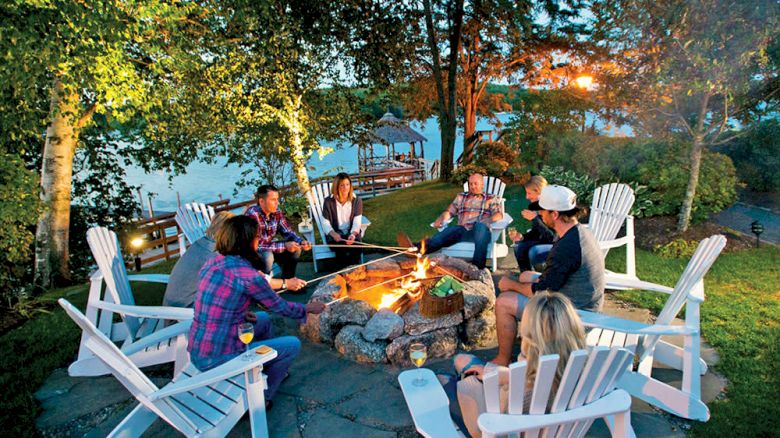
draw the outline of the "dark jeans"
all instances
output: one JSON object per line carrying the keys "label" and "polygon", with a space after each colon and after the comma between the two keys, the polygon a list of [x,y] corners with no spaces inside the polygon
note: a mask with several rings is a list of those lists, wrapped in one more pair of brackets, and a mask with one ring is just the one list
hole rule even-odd
{"label": "dark jeans", "polygon": [[432,253],[442,248],[450,246],[460,242],[474,242],[475,248],[472,263],[480,269],[484,269],[486,265],[487,249],[492,237],[491,232],[488,226],[482,223],[477,223],[469,230],[462,226],[451,226],[446,228],[425,241],[426,247],[426,253]]}
{"label": "dark jeans", "polygon": [[[514,252],[520,271],[524,271],[533,270],[533,267],[545,261],[549,252],[551,245],[547,245],[535,240],[520,240],[522,241],[515,243]],[[532,251],[533,248],[538,246],[543,247],[547,251]]]}
{"label": "dark jeans", "polygon": [[[361,246],[353,244],[352,247],[329,247],[335,254],[334,266],[339,268],[357,264],[360,263],[360,258],[362,254],[362,250]],[[346,241],[336,242],[330,235],[326,235],[326,242],[329,244],[346,245]],[[349,233],[344,234],[339,231],[336,231],[345,241],[349,235]],[[361,237],[358,235],[355,240],[357,242],[361,242]]]}
{"label": "dark jeans", "polygon": [[261,270],[266,274],[270,275],[273,267],[274,262],[280,266],[282,270],[281,278],[286,279],[295,277],[296,270],[298,261],[301,254],[300,248],[298,251],[294,252],[285,251],[281,253],[275,253],[271,251],[260,251],[259,254],[264,263],[264,266]]}

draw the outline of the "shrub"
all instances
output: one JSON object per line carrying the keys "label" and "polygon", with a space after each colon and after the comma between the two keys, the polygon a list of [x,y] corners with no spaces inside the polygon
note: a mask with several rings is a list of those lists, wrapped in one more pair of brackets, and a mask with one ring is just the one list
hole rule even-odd
{"label": "shrub", "polygon": [[745,136],[737,139],[722,149],[733,161],[740,180],[750,188],[757,191],[780,191],[780,174],[777,170],[780,166],[780,122],[774,118],[760,123]]}
{"label": "shrub", "polygon": [[561,185],[569,188],[577,194],[578,204],[586,206],[590,204],[592,200],[594,191],[597,186],[597,182],[587,175],[579,174],[572,170],[567,170],[559,166],[555,167],[549,166],[544,166],[540,173],[551,184]]}
{"label": "shrub", "polygon": [[683,239],[675,239],[664,245],[656,245],[653,252],[664,258],[687,258],[692,257],[699,243],[695,241],[687,241]]}
{"label": "shrub", "polygon": [[296,217],[301,218],[306,214],[308,207],[308,202],[305,196],[298,194],[288,194],[280,204],[280,208],[284,215],[288,218]]}
{"label": "shrub", "polygon": [[502,141],[480,143],[475,150],[475,160],[467,165],[458,167],[454,172],[451,180],[456,183],[464,183],[472,173],[477,172],[490,176],[499,177],[505,176],[511,167],[516,166],[518,156],[518,152]]}
{"label": "shrub", "polygon": [[39,183],[37,174],[26,169],[22,160],[16,156],[7,153],[6,158],[0,161],[0,251],[4,254],[3,261],[0,265],[0,295],[6,303],[24,294],[32,274],[32,248],[34,240],[34,227],[40,214],[43,210],[43,205],[38,196]]}
{"label": "shrub", "polygon": [[460,166],[456,168],[453,172],[451,179],[452,182],[458,184],[462,184],[467,181],[469,176],[475,172],[478,172],[482,174],[493,176],[499,176],[494,174],[490,174],[486,168],[482,166],[475,163],[471,163],[464,166]]}

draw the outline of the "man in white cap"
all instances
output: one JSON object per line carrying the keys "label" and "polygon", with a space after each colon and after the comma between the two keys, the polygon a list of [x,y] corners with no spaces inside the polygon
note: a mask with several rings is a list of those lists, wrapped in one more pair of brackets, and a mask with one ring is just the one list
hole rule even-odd
{"label": "man in white cap", "polygon": [[499,349],[498,354],[492,362],[505,366],[510,363],[513,343],[517,335],[517,323],[529,298],[536,292],[546,290],[560,292],[567,296],[577,308],[586,310],[599,311],[603,302],[604,286],[604,258],[595,238],[589,229],[577,221],[585,212],[576,205],[576,194],[568,188],[557,185],[551,185],[543,188],[538,201],[539,214],[546,225],[555,230],[558,240],[554,243],[547,260],[547,266],[541,274],[531,271],[522,272],[517,281],[506,277],[501,278],[498,285],[501,292],[496,301],[496,321]]}

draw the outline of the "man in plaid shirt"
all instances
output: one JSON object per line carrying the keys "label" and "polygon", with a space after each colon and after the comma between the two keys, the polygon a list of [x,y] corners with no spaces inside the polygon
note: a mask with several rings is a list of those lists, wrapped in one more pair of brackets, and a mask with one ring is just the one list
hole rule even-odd
{"label": "man in plaid shirt", "polygon": [[[472,263],[480,269],[486,268],[487,248],[491,240],[490,224],[503,218],[498,198],[493,195],[483,193],[484,182],[481,173],[473,173],[468,180],[469,191],[459,194],[446,210],[439,216],[433,224],[434,227],[439,228],[446,224],[452,216],[458,216],[458,225],[445,228],[434,236],[424,241],[426,253],[431,253],[463,241],[474,242],[475,248]],[[399,235],[399,243],[403,246],[412,246],[407,237]]]}
{"label": "man in plaid shirt", "polygon": [[[258,224],[258,236],[260,240],[258,247],[258,251],[265,265],[261,270],[267,274],[271,274],[273,263],[279,264],[282,269],[281,278],[286,279],[295,277],[296,268],[302,250],[311,250],[311,244],[296,234],[289,225],[282,212],[278,210],[279,202],[279,191],[274,185],[261,185],[256,192],[257,205],[248,208],[244,214],[254,218]],[[273,240],[277,233],[281,235],[284,240],[277,241]]]}

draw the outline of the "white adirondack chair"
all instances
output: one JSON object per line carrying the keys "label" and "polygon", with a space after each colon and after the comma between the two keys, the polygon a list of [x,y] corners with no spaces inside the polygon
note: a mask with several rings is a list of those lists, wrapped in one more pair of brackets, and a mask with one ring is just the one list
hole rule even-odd
{"label": "white adirondack chair", "polygon": [[[309,205],[309,211],[315,222],[319,233],[322,244],[326,244],[325,236],[323,226],[323,206],[325,198],[331,195],[331,182],[321,182],[311,187],[310,191],[306,193]],[[312,248],[312,253],[315,272],[318,272],[317,260],[331,258],[335,257],[335,253],[326,246],[316,246]],[[363,237],[367,228],[372,222],[363,214],[361,228],[361,237]],[[313,235],[313,231],[310,240],[314,243]],[[361,263],[364,261],[361,255]]]}
{"label": "white adirondack chair", "polygon": [[[700,306],[704,299],[703,278],[725,246],[727,240],[721,235],[715,235],[701,241],[674,289],[652,283],[636,280],[628,280],[619,285],[627,288],[669,293],[668,300],[654,323],[646,324],[601,314],[578,310],[585,326],[594,328],[588,333],[588,345],[623,346],[639,354],[639,363],[636,370],[623,375],[617,384],[632,395],[669,412],[684,418],[705,421],[709,420],[709,410],[701,398],[701,376],[707,372],[707,365],[700,357]],[[683,372],[680,390],[650,376],[654,360]],[[685,340],[682,349],[660,339],[664,336],[681,336]],[[672,325],[672,322],[684,306],[686,307],[684,325]]]}
{"label": "white adirondack chair", "polygon": [[[626,184],[612,183],[600,187],[595,190],[593,199],[590,209],[590,217],[588,225],[595,237],[605,257],[610,249],[626,245],[626,273],[607,273],[612,277],[623,277],[627,279],[638,280],[636,273],[634,223],[634,219],[630,212],[635,200],[633,190]],[[615,237],[625,222],[626,235],[619,238]]]}
{"label": "white adirondack chair", "polygon": [[[604,418],[614,437],[635,436],[630,421],[631,397],[624,391],[615,388],[615,383],[634,358],[630,351],[620,348],[595,347],[589,351],[579,350],[571,353],[556,393],[551,392],[554,377],[559,359],[559,355],[548,355],[540,358],[528,412],[524,412],[524,395],[526,387],[526,373],[527,365],[525,361],[510,365],[509,398],[506,414],[501,412],[499,398],[500,388],[498,371],[485,376],[484,387],[487,412],[479,416],[478,424],[485,437],[525,432],[527,436],[554,436],[583,437],[590,428],[595,418]],[[547,409],[550,396],[553,400],[548,414]]]}
{"label": "white adirondack chair", "polygon": [[[486,375],[484,381],[484,390],[487,412],[479,416],[478,423],[483,435],[488,437],[513,433],[526,432],[526,436],[566,436],[579,437],[584,436],[595,418],[604,418],[615,437],[634,437],[630,422],[631,397],[623,390],[614,390],[615,382],[631,362],[633,356],[627,349],[618,348],[595,347],[589,351],[581,350],[572,353],[556,393],[550,393],[559,355],[550,355],[541,357],[528,412],[524,412],[527,361],[510,364],[509,397],[506,414],[500,411],[499,382],[497,371]],[[413,386],[412,381],[416,376],[416,370],[403,371],[398,378],[404,396],[418,432],[425,437],[454,437],[461,436],[449,415],[448,400],[438,381],[430,370],[423,369],[428,383],[424,386]],[[554,398],[548,414],[547,408],[550,395]]]}
{"label": "white adirondack chair", "polygon": [[205,204],[195,202],[178,208],[175,219],[182,231],[178,237],[180,257],[186,252],[186,247],[193,244],[197,240],[205,235],[205,231],[210,224],[215,212],[214,208]]}
{"label": "white adirondack chair", "polygon": [[[139,367],[175,361],[177,372],[189,361],[186,349],[187,331],[193,317],[193,309],[168,307],[137,307],[129,281],[141,281],[167,283],[168,275],[158,274],[136,275],[128,276],[116,234],[106,228],[96,227],[87,231],[87,240],[98,267],[90,279],[90,287],[86,311],[86,316],[107,338],[119,343],[133,362]],[[86,346],[89,336],[83,332],[77,360],[68,369],[70,376],[93,376],[106,374],[111,371],[89,351]],[[181,321],[169,327],[164,326],[164,320]],[[145,347],[139,351],[136,347],[141,339],[145,341]],[[117,313],[120,317],[120,322],[114,322],[114,317]],[[148,345],[149,340],[155,340],[155,345]],[[101,290],[105,282],[105,293]]]}
{"label": "white adirondack chair", "polygon": [[[491,243],[488,245],[487,258],[492,261],[492,271],[495,272],[497,268],[497,259],[505,257],[509,252],[509,247],[506,243],[506,229],[509,224],[513,222],[513,218],[504,211],[504,200],[503,195],[506,187],[505,183],[498,178],[490,176],[485,176],[483,192],[489,194],[496,196],[499,200],[504,219],[491,224],[491,232],[492,236]],[[460,243],[441,249],[442,254],[453,257],[466,258],[472,258],[475,246],[473,242],[458,242]],[[446,228],[453,218],[451,218],[437,230],[441,231]],[[464,183],[464,191],[468,192],[468,182]]]}
{"label": "white adirondack chair", "polygon": [[140,436],[159,417],[185,436],[226,436],[248,409],[252,436],[268,437],[264,397],[265,379],[261,372],[263,364],[276,357],[276,350],[262,355],[258,354],[251,360],[247,361],[239,357],[213,369],[202,373],[190,364],[181,372],[176,374],[172,382],[162,388],[158,388],[123,351],[119,349],[86,317],[66,300],[61,298],[59,303],[87,336],[86,346],[140,403],[130,413],[108,436],[113,437]]}

